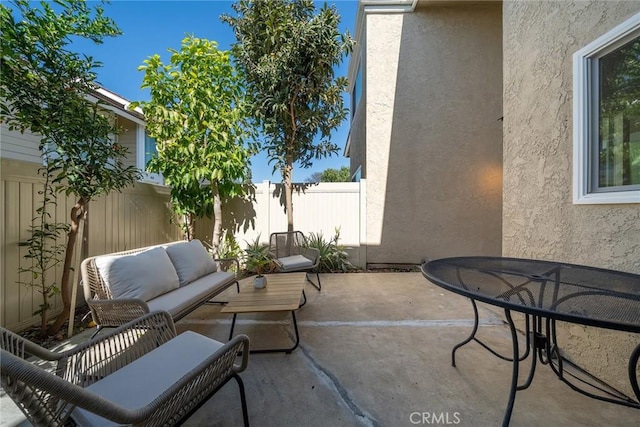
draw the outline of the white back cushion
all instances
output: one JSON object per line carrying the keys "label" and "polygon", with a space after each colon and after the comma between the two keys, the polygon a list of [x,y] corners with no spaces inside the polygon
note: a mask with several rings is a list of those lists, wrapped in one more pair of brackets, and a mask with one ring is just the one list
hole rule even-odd
{"label": "white back cushion", "polygon": [[183,286],[201,277],[216,271],[216,264],[206,249],[197,238],[188,242],[183,242],[166,246],[166,251],[173,264],[178,276],[180,285]]}
{"label": "white back cushion", "polygon": [[113,298],[136,298],[147,301],[157,296],[179,287],[179,279],[171,261],[164,248],[158,247],[134,254],[121,256],[105,256],[96,258],[95,263],[104,281],[109,285]]}

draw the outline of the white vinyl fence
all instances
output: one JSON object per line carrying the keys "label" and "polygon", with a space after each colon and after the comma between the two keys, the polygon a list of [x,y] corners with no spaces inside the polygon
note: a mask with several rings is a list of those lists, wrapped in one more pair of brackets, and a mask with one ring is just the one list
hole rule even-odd
{"label": "white vinyl fence", "polygon": [[[20,330],[37,323],[38,319],[34,314],[41,300],[33,289],[19,283],[25,277],[17,271],[28,262],[24,257],[26,249],[17,245],[26,239],[42,185],[41,179],[36,172],[37,165],[4,163],[0,183],[0,255],[0,324],[14,330]],[[170,221],[168,189],[145,184],[140,184],[121,193],[114,192],[91,203],[86,237],[88,242],[87,255],[90,256],[181,239],[180,232]],[[360,249],[360,201],[363,194],[364,183],[348,182],[297,185],[293,200],[294,224],[296,229],[306,233],[322,233],[327,240],[334,236],[336,228],[340,229],[339,243],[347,247],[352,262],[358,266],[365,258]],[[224,205],[224,229],[233,230],[237,242],[243,248],[259,236],[261,242],[267,242],[271,232],[286,231],[287,222],[281,185],[265,182],[254,185],[250,199],[234,199]],[[53,220],[64,222],[68,216],[74,200],[60,196]],[[210,242],[212,226],[210,221],[196,222],[196,237]],[[56,315],[61,309],[60,297],[56,297],[52,302],[52,315]],[[61,265],[51,275],[60,278]],[[28,172],[23,165],[31,166]]]}
{"label": "white vinyl fence", "polygon": [[[339,183],[296,184],[293,195],[294,228],[308,235],[312,233],[321,233],[327,241],[339,230],[340,236],[338,243],[351,249],[352,262],[358,263],[359,256],[356,249],[360,246],[360,229],[361,183],[357,182]],[[223,229],[232,230],[239,245],[244,248],[247,242],[252,242],[259,236],[260,242],[268,242],[270,233],[287,230],[287,217],[284,207],[284,195],[282,185],[264,181],[251,190],[249,199],[236,199],[226,202],[223,208]],[[196,227],[196,236],[206,241],[211,241],[212,222],[202,220]]]}

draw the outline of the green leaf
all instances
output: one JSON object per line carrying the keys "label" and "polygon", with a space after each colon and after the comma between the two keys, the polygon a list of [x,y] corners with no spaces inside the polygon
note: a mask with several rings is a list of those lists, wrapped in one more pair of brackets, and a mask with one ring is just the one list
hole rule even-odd
{"label": "green leaf", "polygon": [[[246,1],[240,0],[232,5],[237,16],[223,15],[222,20],[230,25],[236,34],[238,40],[232,47],[238,70],[245,78],[246,103],[244,107],[260,129],[265,141],[264,148],[274,169],[282,171],[283,182],[289,186],[291,182],[291,173],[294,163],[306,168],[312,166],[313,160],[338,153],[338,146],[324,142],[348,115],[344,107],[341,94],[346,88],[346,79],[334,76],[334,69],[352,49],[354,42],[348,33],[341,34],[338,29],[339,16],[335,7],[324,6],[317,14],[313,0],[299,0]],[[291,199],[287,191],[286,210],[292,210]]]}
{"label": "green leaf", "polygon": [[[148,133],[158,141],[158,152],[149,165],[153,170],[162,174],[166,183],[171,185],[171,202],[176,213],[199,217],[212,215],[213,201],[210,185],[203,185],[202,179],[221,180],[220,195],[225,198],[227,189],[234,180],[244,179],[252,152],[245,146],[243,134],[252,134],[249,112],[244,109],[246,93],[241,78],[232,65],[227,55],[219,52],[215,42],[189,36],[184,39],[180,50],[173,50],[168,64],[163,64],[157,54],[145,61],[154,65],[144,68],[144,82],[151,91],[151,100],[140,104],[144,107]],[[239,179],[236,170],[242,171]]]}

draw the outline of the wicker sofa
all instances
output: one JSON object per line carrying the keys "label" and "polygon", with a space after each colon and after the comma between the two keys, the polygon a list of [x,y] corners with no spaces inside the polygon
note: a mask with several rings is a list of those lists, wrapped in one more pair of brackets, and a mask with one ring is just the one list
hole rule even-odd
{"label": "wicker sofa", "polygon": [[150,312],[159,310],[168,312],[175,321],[182,318],[234,284],[238,285],[235,273],[227,270],[229,266],[234,264],[239,267],[236,259],[226,259],[214,260],[199,240],[174,242],[86,258],[81,265],[81,272],[85,299],[91,311],[92,317],[98,328],[97,332],[106,327],[117,327]]}

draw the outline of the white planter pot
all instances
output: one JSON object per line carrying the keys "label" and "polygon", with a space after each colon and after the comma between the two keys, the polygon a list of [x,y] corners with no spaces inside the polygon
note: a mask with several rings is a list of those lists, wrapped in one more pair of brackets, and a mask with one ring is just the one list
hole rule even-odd
{"label": "white planter pot", "polygon": [[253,285],[255,289],[261,289],[265,288],[267,284],[267,280],[266,276],[256,276],[254,279]]}

